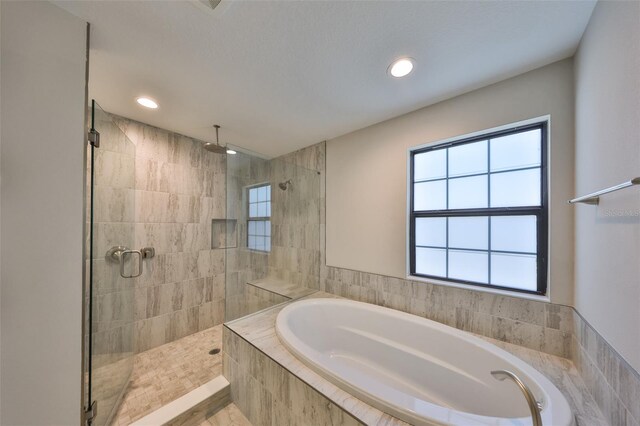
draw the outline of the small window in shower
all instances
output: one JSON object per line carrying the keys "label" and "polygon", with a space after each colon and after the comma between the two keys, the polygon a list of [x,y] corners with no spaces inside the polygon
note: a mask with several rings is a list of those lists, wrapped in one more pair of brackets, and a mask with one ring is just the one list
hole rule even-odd
{"label": "small window in shower", "polygon": [[415,276],[471,285],[542,295],[546,294],[547,284],[548,223],[547,166],[547,122],[538,122],[422,147],[411,151],[410,210],[410,274]]}
{"label": "small window in shower", "polygon": [[271,250],[271,185],[266,184],[248,188],[248,210],[247,233],[247,248],[254,250],[268,252]]}

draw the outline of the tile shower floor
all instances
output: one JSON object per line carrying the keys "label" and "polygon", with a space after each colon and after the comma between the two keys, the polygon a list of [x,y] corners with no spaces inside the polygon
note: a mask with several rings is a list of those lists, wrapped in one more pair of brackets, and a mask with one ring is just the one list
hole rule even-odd
{"label": "tile shower floor", "polygon": [[[222,352],[212,355],[208,353],[214,348],[222,349],[222,324],[191,335],[175,341],[149,350],[136,355],[133,370],[128,388],[125,392],[122,403],[114,418],[113,425],[128,425],[133,422],[200,386],[221,374],[222,370]],[[227,417],[240,420],[235,423],[224,423],[228,425],[245,425],[232,407],[226,407],[220,415],[221,419]]]}

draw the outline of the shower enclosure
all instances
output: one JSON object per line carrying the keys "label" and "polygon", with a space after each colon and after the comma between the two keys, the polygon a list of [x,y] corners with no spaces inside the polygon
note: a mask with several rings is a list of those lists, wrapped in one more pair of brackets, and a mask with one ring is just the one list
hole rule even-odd
{"label": "shower enclosure", "polygon": [[105,426],[132,415],[139,418],[146,409],[135,402],[137,388],[129,383],[147,376],[161,376],[158,370],[133,370],[135,356],[185,337],[282,302],[308,295],[319,288],[320,270],[320,173],[301,166],[295,155],[269,160],[250,154],[225,155],[218,147],[212,151],[205,142],[106,113],[93,101],[90,110],[90,145],[87,168],[87,217],[84,360],[85,364],[84,402],[91,424]]}
{"label": "shower enclosure", "polygon": [[91,143],[87,167],[87,209],[88,231],[86,269],[88,276],[85,282],[85,383],[85,405],[92,424],[100,426],[109,424],[128,383],[133,366],[134,349],[133,345],[134,291],[133,279],[142,271],[141,252],[132,249],[135,243],[134,213],[135,209],[135,146],[96,102],[92,101],[90,109],[90,127]]}
{"label": "shower enclosure", "polygon": [[[198,375],[194,357],[179,356],[181,342],[169,347],[164,346],[199,332],[212,331],[207,336],[216,335],[212,328],[220,326],[224,319],[226,210],[226,151],[221,145],[196,139],[103,111],[94,102],[91,121],[96,146],[90,148],[88,167],[88,223],[86,311],[86,407],[95,401],[98,408],[92,423],[100,425],[137,420],[159,406],[192,390],[216,371],[214,366],[204,367]],[[182,379],[147,392],[145,386],[168,377],[174,373]],[[152,363],[144,362],[152,355],[136,356],[155,349],[172,368],[163,368],[157,357]],[[220,342],[210,342],[205,345],[216,346]]]}
{"label": "shower enclosure", "polygon": [[286,301],[305,296],[319,289],[320,271],[320,215],[321,207],[320,190],[321,176],[319,172],[297,165],[294,157],[281,157],[269,160],[245,153],[227,156],[227,197],[226,298],[225,320],[229,321]]}

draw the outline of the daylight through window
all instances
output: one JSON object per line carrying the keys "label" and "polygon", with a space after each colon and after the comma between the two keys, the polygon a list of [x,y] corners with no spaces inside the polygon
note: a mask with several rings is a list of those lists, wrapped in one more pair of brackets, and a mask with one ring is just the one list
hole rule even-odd
{"label": "daylight through window", "polygon": [[271,223],[270,219],[271,213],[271,186],[267,184],[254,187],[248,188],[248,202],[247,241],[247,248],[260,251],[271,251]]}
{"label": "daylight through window", "polygon": [[547,268],[547,214],[546,141],[547,123],[544,122],[418,149],[411,152],[410,265],[412,275],[432,278],[466,284],[486,286],[538,294],[546,294]]}

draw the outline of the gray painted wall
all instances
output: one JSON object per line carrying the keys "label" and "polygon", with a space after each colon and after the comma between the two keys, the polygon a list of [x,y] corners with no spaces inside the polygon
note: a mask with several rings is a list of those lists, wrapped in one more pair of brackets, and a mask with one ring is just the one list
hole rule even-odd
{"label": "gray painted wall", "polygon": [[406,278],[407,148],[550,114],[551,118],[550,159],[550,199],[551,265],[549,291],[552,303],[573,304],[573,211],[566,201],[573,196],[574,128],[574,104],[572,59],[567,59],[495,84],[328,141],[327,147],[326,265],[402,278]]}
{"label": "gray painted wall", "polygon": [[[640,2],[598,2],[575,59],[576,114],[576,194],[583,194],[611,186],[640,175]],[[576,307],[591,324],[636,370],[640,370],[640,190],[627,189],[602,197],[599,206],[576,205],[576,267]]]}
{"label": "gray painted wall", "polygon": [[0,234],[1,238],[1,381],[2,409],[0,423],[9,425],[70,425],[79,423],[81,410],[81,338],[83,211],[83,159],[86,42],[84,22],[48,2],[1,2],[1,8],[2,140],[0,169],[2,173]]}

